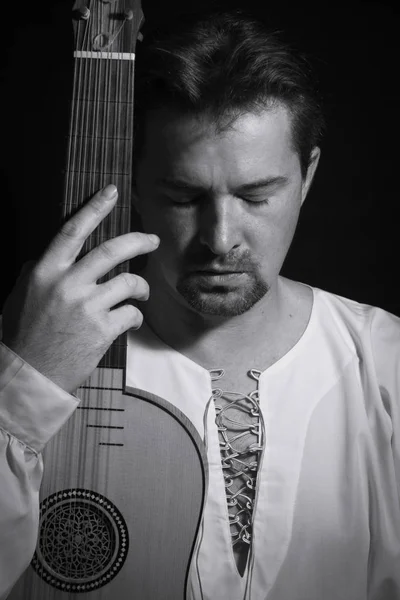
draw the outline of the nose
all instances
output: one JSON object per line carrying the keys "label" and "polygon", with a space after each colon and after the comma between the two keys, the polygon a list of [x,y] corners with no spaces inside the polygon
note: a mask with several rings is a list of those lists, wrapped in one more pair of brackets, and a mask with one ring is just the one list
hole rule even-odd
{"label": "nose", "polygon": [[216,255],[223,255],[228,254],[231,250],[240,246],[241,242],[241,229],[243,221],[238,204],[232,196],[226,195],[218,198],[208,199],[203,209],[200,219],[200,242],[211,250]]}

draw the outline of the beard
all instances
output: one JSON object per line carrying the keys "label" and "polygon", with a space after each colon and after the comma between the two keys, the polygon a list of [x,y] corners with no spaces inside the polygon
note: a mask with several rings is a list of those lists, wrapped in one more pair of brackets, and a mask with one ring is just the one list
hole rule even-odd
{"label": "beard", "polygon": [[[220,284],[205,283],[191,274],[185,275],[180,278],[176,286],[177,291],[197,313],[225,317],[232,317],[241,315],[249,310],[266,295],[270,288],[267,282],[262,278],[257,264],[254,264],[246,252],[240,260],[230,264],[218,265],[219,268],[244,272],[245,274],[238,278],[238,283]],[[201,265],[201,269],[213,269],[208,263],[207,266]]]}
{"label": "beard", "polygon": [[235,289],[230,286],[216,285],[210,291],[202,289],[195,281],[185,280],[181,281],[177,286],[177,290],[190,306],[199,313],[204,314],[227,317],[232,317],[241,315],[248,311],[259,301],[264,297],[269,290],[269,286],[266,282],[253,278],[248,286],[245,287],[241,286]]}

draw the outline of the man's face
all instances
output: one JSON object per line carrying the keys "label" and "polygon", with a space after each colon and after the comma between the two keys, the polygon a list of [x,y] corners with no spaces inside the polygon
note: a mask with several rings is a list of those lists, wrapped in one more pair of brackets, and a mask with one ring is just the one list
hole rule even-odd
{"label": "man's face", "polygon": [[299,157],[292,148],[289,115],[283,106],[258,114],[248,113],[238,119],[228,131],[218,135],[208,118],[183,117],[168,110],[155,111],[147,120],[144,149],[136,173],[136,205],[145,231],[158,234],[162,241],[159,250],[149,255],[147,271],[151,273],[152,283],[161,286],[180,302],[184,302],[198,313],[230,317],[242,314],[252,308],[274,286],[293,237],[302,203],[307,191],[307,182],[302,181]]}

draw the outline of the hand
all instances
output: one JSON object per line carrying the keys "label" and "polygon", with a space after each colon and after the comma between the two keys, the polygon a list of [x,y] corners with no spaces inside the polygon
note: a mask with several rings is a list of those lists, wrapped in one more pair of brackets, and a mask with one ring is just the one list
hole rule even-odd
{"label": "hand", "polygon": [[114,207],[118,195],[115,186],[110,185],[96,193],[90,201],[65,223],[39,261],[22,273],[3,308],[3,342],[28,363],[69,393],[73,392],[89,377],[113,341],[121,334],[131,328],[139,329],[143,320],[142,312],[130,304],[115,306],[128,299],[147,300],[149,296],[149,286],[142,277],[128,273],[122,273],[105,283],[98,284],[97,280],[119,264],[136,256],[153,251],[158,247],[159,238],[155,244],[147,234],[135,232],[126,234],[106,241],[75,262],[86,239]]}

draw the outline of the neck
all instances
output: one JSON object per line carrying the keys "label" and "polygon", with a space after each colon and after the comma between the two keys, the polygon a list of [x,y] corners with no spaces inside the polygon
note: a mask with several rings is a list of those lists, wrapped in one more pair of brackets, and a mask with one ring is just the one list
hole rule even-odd
{"label": "neck", "polygon": [[183,298],[178,297],[169,289],[152,281],[151,272],[142,274],[148,282],[152,292],[148,301],[139,307],[143,313],[146,323],[162,341],[206,367],[215,364],[216,359],[233,358],[232,347],[238,347],[239,340],[241,349],[253,354],[265,345],[267,340],[272,342],[288,310],[287,291],[282,279],[278,278],[263,298],[246,313],[230,318],[199,314],[186,304]]}

